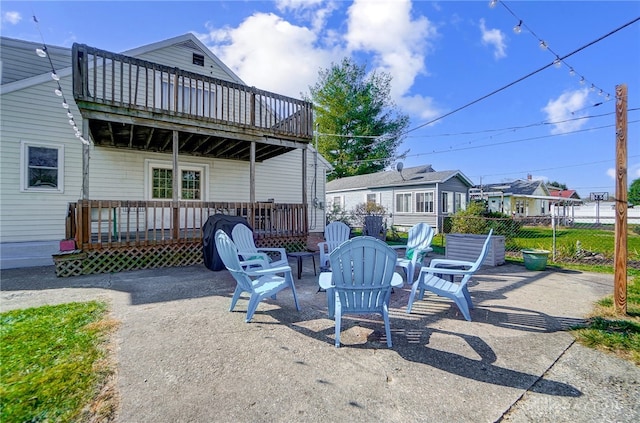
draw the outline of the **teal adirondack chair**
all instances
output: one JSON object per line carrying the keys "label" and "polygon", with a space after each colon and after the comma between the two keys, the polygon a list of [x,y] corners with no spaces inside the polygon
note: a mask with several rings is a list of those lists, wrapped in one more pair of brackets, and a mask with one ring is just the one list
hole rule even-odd
{"label": "teal adirondack chair", "polygon": [[[239,257],[237,247],[229,236],[222,230],[218,230],[215,235],[215,240],[217,251],[227,269],[232,275],[237,283],[232,299],[229,311],[233,311],[241,295],[245,292],[249,294],[249,303],[247,311],[246,322],[251,320],[260,301],[268,297],[276,299],[276,294],[286,288],[291,288],[296,309],[300,311],[290,266],[269,267],[254,269],[249,265],[253,262],[263,262],[262,258],[248,261],[241,261]],[[284,274],[284,276],[277,275]]]}
{"label": "teal adirondack chair", "polygon": [[405,249],[405,253],[404,257],[398,257],[396,265],[404,269],[406,276],[406,281],[409,285],[413,283],[416,270],[420,270],[424,260],[428,253],[434,250],[430,247],[435,233],[432,227],[426,223],[418,223],[409,230],[408,237],[406,245],[392,245],[391,248],[397,249]]}
{"label": "teal adirondack chair", "polygon": [[384,320],[388,348],[392,346],[388,309],[390,296],[392,287],[401,287],[403,283],[402,276],[395,271],[397,255],[386,243],[369,236],[359,236],[344,242],[330,253],[331,272],[323,272],[320,276],[319,281],[320,287],[326,290],[330,317],[335,318],[335,346],[340,347],[341,318],[345,314],[381,314]]}
{"label": "teal adirondack chair", "polygon": [[[231,235],[233,241],[237,246],[239,255],[245,260],[260,258],[270,267],[289,266],[285,248],[271,248],[261,247],[259,248],[255,246],[252,230],[245,225],[241,224],[238,224],[233,227]],[[271,252],[275,257],[274,260],[266,253]]]}
{"label": "teal adirondack chair", "polygon": [[[472,276],[481,266],[488,252],[490,239],[492,235],[493,229],[491,229],[486,239],[482,249],[478,257],[475,262],[446,259],[432,259],[428,267],[422,267],[418,277],[412,286],[407,309],[407,313],[411,312],[412,306],[415,299],[416,293],[419,289],[419,299],[423,298],[424,290],[428,290],[440,296],[452,299],[458,307],[467,321],[471,321],[470,310],[474,307],[468,290],[467,285]],[[455,281],[455,277],[461,277],[460,283]],[[449,276],[452,280],[445,280],[444,276]]]}

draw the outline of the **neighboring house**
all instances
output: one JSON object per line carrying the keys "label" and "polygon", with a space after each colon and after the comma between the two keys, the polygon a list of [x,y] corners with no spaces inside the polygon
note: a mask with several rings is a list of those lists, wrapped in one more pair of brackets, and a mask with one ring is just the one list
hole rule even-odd
{"label": "neighboring house", "polygon": [[474,184],[459,170],[436,171],[429,165],[404,168],[400,171],[394,170],[342,178],[328,182],[326,188],[327,207],[338,206],[349,211],[359,204],[373,202],[384,207],[387,212],[387,224],[407,229],[419,222],[426,222],[438,231],[442,231],[443,219],[461,209],[465,208],[468,201],[468,189]]}
{"label": "neighboring house", "polygon": [[550,206],[558,199],[551,196],[543,180],[522,179],[519,179],[508,182],[482,185],[473,187],[470,191],[470,200],[485,200],[490,211],[497,212],[519,217],[532,216],[550,216]]}
{"label": "neighboring house", "polygon": [[[325,218],[321,200],[325,197],[325,175],[330,166],[312,147],[312,104],[249,87],[191,33],[116,54],[77,44],[71,49],[0,37],[1,81],[0,115],[1,223],[0,232],[1,268],[51,264],[62,239],[74,238],[76,251],[85,253],[88,260],[117,255],[139,257],[160,251],[193,256],[182,264],[201,260],[201,227],[209,215],[216,213],[245,215],[264,243],[272,246],[306,238],[310,232],[323,233]],[[119,264],[108,268],[95,268],[95,272],[117,271]],[[146,267],[157,267],[168,261],[165,257]],[[80,261],[75,266],[85,273],[88,266]],[[36,55],[36,49],[46,50],[47,57]]]}

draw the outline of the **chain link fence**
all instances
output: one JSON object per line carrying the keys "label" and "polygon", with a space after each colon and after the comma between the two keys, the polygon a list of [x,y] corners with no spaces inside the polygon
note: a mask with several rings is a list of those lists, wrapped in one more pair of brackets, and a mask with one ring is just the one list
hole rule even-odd
{"label": "chain link fence", "polygon": [[[470,216],[466,219],[478,219],[478,222],[471,222],[473,227],[493,228],[495,235],[505,236],[505,256],[522,259],[522,249],[537,249],[549,251],[548,259],[551,263],[560,264],[564,263],[609,266],[614,266],[615,236],[614,222],[596,217],[582,217],[578,219],[558,218],[553,219],[549,216],[539,217],[504,218],[491,218]],[[627,241],[627,260],[629,268],[640,269],[640,218],[628,218]],[[443,229],[434,239],[432,246],[446,248],[446,234],[452,232],[452,223],[450,218],[443,218],[439,227]]]}

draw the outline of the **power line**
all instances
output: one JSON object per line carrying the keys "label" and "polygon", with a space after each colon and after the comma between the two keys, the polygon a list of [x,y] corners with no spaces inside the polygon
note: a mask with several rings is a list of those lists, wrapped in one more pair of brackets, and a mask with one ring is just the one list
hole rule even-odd
{"label": "power line", "polygon": [[[539,68],[520,78],[479,98],[440,116],[406,131],[400,135],[405,135],[418,129],[436,122],[471,106],[496,94],[554,65],[555,64],[555,59],[553,62]],[[629,26],[640,20],[640,16],[631,21],[590,42],[567,54],[557,59],[556,60],[563,60],[579,52]]]}

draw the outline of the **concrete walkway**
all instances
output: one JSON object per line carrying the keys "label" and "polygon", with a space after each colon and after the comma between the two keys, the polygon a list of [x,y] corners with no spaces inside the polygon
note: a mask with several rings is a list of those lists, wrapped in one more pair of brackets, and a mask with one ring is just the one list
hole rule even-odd
{"label": "concrete walkway", "polygon": [[334,323],[326,317],[326,295],[318,291],[310,260],[305,260],[302,280],[295,280],[302,311],[296,312],[289,289],[282,292],[277,299],[261,302],[251,324],[244,323],[247,302],[241,299],[235,312],[227,311],[235,284],[227,271],[211,272],[202,265],[56,279],[53,266],[1,271],[1,310],[104,297],[111,304],[114,316],[122,323],[117,333],[118,387],[121,398],[118,422],[353,422],[438,422],[640,422],[640,368],[624,360],[579,346],[565,329],[584,321],[595,301],[613,291],[613,276],[569,271],[533,272],[515,264],[482,269],[469,288],[476,307],[472,312],[473,322],[466,322],[451,301],[431,296],[415,303],[412,314],[405,313],[409,291],[407,286],[392,293],[391,318],[393,349],[386,348],[383,323],[378,317],[350,316],[343,320],[342,348],[333,346]]}

